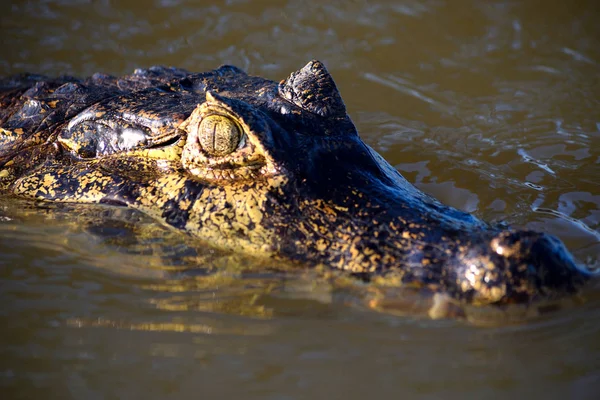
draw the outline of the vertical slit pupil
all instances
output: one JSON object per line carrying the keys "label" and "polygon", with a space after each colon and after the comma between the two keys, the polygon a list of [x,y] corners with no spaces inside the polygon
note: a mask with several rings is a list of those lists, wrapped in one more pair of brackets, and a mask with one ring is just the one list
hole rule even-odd
{"label": "vertical slit pupil", "polygon": [[216,115],[209,115],[200,122],[199,133],[199,137],[201,146],[208,154],[216,156],[223,156],[232,153],[237,147],[239,143],[241,134],[240,130],[234,122],[227,117]]}

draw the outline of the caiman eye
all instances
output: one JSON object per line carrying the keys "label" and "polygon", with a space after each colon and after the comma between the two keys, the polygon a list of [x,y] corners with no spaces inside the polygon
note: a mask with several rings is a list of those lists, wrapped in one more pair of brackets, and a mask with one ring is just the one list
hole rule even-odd
{"label": "caiman eye", "polygon": [[208,115],[202,119],[199,126],[198,133],[198,140],[203,150],[208,154],[212,156],[224,156],[232,153],[237,149],[242,139],[242,131],[238,124],[228,117],[220,115]]}

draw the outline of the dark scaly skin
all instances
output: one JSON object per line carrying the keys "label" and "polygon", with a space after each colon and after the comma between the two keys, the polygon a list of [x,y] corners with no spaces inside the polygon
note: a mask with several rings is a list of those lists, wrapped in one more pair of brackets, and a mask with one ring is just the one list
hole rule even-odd
{"label": "dark scaly skin", "polygon": [[[225,66],[211,72],[195,74],[179,69],[156,67],[119,78],[97,75],[82,81],[68,77],[52,79],[36,76],[20,76],[2,82],[0,149],[0,190],[19,196],[52,201],[113,204],[132,207],[222,248],[318,266],[345,270],[366,280],[376,278],[445,295],[455,302],[475,305],[520,303],[559,298],[577,291],[591,274],[578,266],[562,243],[551,235],[529,231],[502,230],[461,211],[446,206],[412,186],[380,156],[361,141],[330,75],[319,61],[313,61],[281,83],[250,76],[235,67]],[[242,130],[244,139],[233,153],[214,157],[202,148],[201,134],[200,123],[211,114],[232,122]]]}

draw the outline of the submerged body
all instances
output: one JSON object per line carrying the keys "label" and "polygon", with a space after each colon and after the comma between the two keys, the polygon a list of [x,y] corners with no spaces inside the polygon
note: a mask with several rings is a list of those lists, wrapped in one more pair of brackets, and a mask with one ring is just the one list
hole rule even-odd
{"label": "submerged body", "polygon": [[555,299],[576,292],[591,274],[578,266],[559,239],[544,233],[497,228],[461,211],[446,206],[412,186],[379,155],[361,141],[330,75],[319,61],[313,61],[280,83],[248,75],[235,67],[225,66],[210,72],[194,74],[180,69],[156,67],[119,78],[97,74],[83,81],[67,77],[52,80],[31,74],[2,81],[0,90],[0,190],[18,196],[53,201],[108,204],[133,207],[219,247],[316,266],[345,270],[367,281],[379,276],[399,284],[449,296],[452,301],[476,305],[526,304],[540,300]]}

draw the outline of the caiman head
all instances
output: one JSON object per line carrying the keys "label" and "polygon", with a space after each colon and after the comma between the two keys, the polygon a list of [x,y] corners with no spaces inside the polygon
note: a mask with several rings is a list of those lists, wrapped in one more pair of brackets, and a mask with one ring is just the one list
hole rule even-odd
{"label": "caiman head", "polygon": [[248,75],[234,67],[226,66],[208,73],[179,76],[156,88],[147,88],[97,102],[57,130],[55,140],[50,140],[42,167],[20,174],[10,188],[18,195],[57,201],[94,202],[132,206],[221,248],[288,260],[311,266],[323,266],[347,271],[365,280],[381,277],[405,285],[447,294],[456,301],[472,304],[528,303],[540,299],[556,298],[576,291],[588,277],[557,238],[544,233],[496,228],[466,213],[444,205],[414,187],[360,139],[331,76],[321,62],[312,61],[279,83]]}

